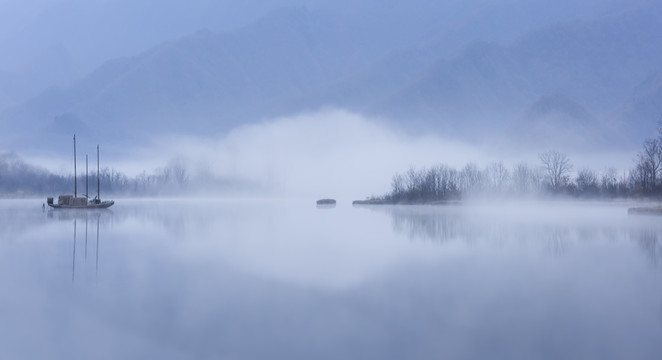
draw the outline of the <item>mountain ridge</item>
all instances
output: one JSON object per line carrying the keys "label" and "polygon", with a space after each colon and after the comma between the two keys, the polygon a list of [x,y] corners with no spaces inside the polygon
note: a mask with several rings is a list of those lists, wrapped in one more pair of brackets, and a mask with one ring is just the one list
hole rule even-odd
{"label": "mountain ridge", "polygon": [[[329,106],[334,106],[386,118],[404,128],[420,128],[474,140],[479,132],[509,136],[506,125],[518,118],[542,96],[558,94],[574,100],[602,124],[608,122],[603,118],[623,103],[646,72],[660,71],[654,65],[662,62],[661,36],[660,6],[649,6],[590,21],[580,20],[547,26],[532,32],[507,45],[481,41],[471,42],[458,56],[446,57],[442,43],[427,38],[408,47],[391,49],[383,44],[371,49],[362,48],[367,38],[344,33],[349,30],[327,27],[337,21],[304,7],[282,8],[250,25],[220,34],[204,29],[183,37],[163,43],[137,55],[110,60],[81,80],[66,88],[52,88],[22,105],[0,115],[4,127],[11,128],[10,122],[20,122],[22,126],[9,143],[20,144],[28,138],[46,140],[56,120],[75,119],[88,126],[91,136],[107,135],[133,140],[163,133],[220,134],[244,123]],[[436,38],[445,38],[443,31]]]}

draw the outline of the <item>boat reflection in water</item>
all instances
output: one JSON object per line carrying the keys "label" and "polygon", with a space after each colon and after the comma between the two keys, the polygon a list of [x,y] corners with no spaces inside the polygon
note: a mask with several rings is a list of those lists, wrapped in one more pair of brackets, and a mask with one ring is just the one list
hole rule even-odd
{"label": "boat reflection in water", "polygon": [[[94,246],[93,253],[89,256],[94,256],[95,266],[95,278],[98,278],[99,262],[100,232],[100,224],[103,219],[109,220],[113,215],[112,211],[105,209],[88,210],[84,209],[71,209],[68,211],[59,211],[49,210],[47,214],[47,218],[62,221],[73,221],[72,265],[71,270],[72,282],[75,282],[76,268],[77,259],[86,263],[88,262],[88,248]],[[89,244],[91,238],[94,238],[94,245]],[[84,244],[78,244],[82,237],[84,240]],[[83,249],[79,248],[83,245]],[[82,250],[83,254],[79,254]]]}

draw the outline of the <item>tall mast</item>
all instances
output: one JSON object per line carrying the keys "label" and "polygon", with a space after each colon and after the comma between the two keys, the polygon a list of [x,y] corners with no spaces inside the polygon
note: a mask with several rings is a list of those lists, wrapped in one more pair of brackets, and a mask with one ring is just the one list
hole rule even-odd
{"label": "tall mast", "polygon": [[74,186],[75,184],[74,191],[74,198],[78,197],[77,196],[77,178],[76,159],[76,142],[75,133],[73,138],[74,144]]}
{"label": "tall mast", "polygon": [[89,189],[88,191],[89,186],[88,169],[88,156],[86,153],[86,184],[85,197],[88,198],[89,198]]}
{"label": "tall mast", "polygon": [[97,198],[100,202],[100,176],[99,157],[99,145],[97,145]]}

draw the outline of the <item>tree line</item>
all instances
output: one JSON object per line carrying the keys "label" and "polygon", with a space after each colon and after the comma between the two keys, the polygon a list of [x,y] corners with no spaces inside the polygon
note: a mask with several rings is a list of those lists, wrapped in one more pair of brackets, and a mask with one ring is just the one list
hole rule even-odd
{"label": "tree line", "polygon": [[[86,180],[85,174],[78,174],[77,179],[78,196],[96,197],[97,191],[97,181],[99,182],[101,195],[149,196],[178,194],[189,191],[192,179],[183,160],[179,159],[173,159],[165,166],[149,173],[145,171],[134,177],[130,177],[110,167],[101,168],[97,177],[96,172],[90,173]],[[22,197],[67,194],[73,194],[74,186],[74,176],[53,174],[46,170],[26,163],[16,153],[0,153],[0,197]],[[89,194],[85,194],[87,181]]]}
{"label": "tree line", "polygon": [[[561,195],[582,198],[627,198],[658,197],[662,195],[662,128],[657,137],[645,140],[641,150],[636,154],[634,168],[619,174],[615,168],[608,168],[600,172],[584,167],[573,174],[573,166],[568,156],[558,151],[540,152],[536,165],[522,162],[512,167],[506,167],[502,161],[494,162],[481,169],[476,163],[469,163],[459,169],[443,164],[417,169],[411,166],[405,173],[396,173],[392,179],[390,192],[378,198],[390,202],[427,202],[457,200],[471,196],[514,197]],[[132,178],[112,168],[102,168],[98,177],[101,187],[101,195],[149,196],[189,194],[195,189],[243,189],[242,184],[207,173],[191,175],[184,159],[173,159],[165,166],[150,172],[145,171]],[[15,153],[0,153],[0,197],[14,197],[73,194],[73,175],[58,175],[26,163]],[[90,198],[96,195],[97,173],[89,174]],[[78,193],[83,196],[85,187],[85,175],[78,175]]]}
{"label": "tree line", "polygon": [[450,201],[468,197],[488,196],[494,197],[563,196],[582,198],[631,198],[658,197],[662,195],[662,130],[660,128],[658,137],[645,140],[641,151],[636,154],[634,167],[620,175],[615,168],[608,168],[600,172],[587,168],[579,169],[574,175],[571,160],[566,154],[553,150],[538,154],[539,163],[533,164],[522,162],[510,168],[506,167],[502,162],[494,162],[481,169],[474,163],[470,163],[458,170],[445,164],[419,169],[411,167],[404,173],[396,173],[392,179],[390,192],[377,199],[395,203],[409,203]]}

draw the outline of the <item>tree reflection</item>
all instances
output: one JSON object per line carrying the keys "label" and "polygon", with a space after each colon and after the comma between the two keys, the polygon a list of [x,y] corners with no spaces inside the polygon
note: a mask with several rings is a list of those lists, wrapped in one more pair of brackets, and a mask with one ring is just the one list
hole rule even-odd
{"label": "tree reflection", "polygon": [[[488,242],[492,244],[502,244],[506,242],[523,243],[533,241],[544,244],[545,250],[553,254],[562,254],[567,246],[567,243],[579,237],[580,232],[574,231],[571,227],[560,224],[538,224],[527,222],[510,222],[487,218],[483,216],[469,214],[463,209],[452,207],[445,208],[392,206],[388,210],[392,218],[393,229],[397,233],[403,234],[412,241],[427,241],[440,244],[455,241],[461,241],[468,244],[475,244],[481,242]],[[584,237],[587,233],[596,234],[594,229],[580,231]]]}
{"label": "tree reflection", "polygon": [[649,228],[645,229],[638,229],[633,231],[633,238],[637,242],[639,246],[653,263],[657,265],[661,263],[662,259],[662,235],[659,230]]}
{"label": "tree reflection", "polygon": [[413,241],[418,240],[445,243],[460,238],[471,241],[477,236],[474,232],[478,229],[469,227],[467,222],[463,221],[459,214],[447,213],[442,213],[423,208],[415,207],[414,208],[393,206],[389,208],[392,218],[392,225],[395,232],[403,234]]}
{"label": "tree reflection", "polygon": [[442,244],[458,241],[471,245],[478,244],[502,245],[507,243],[525,246],[532,245],[536,246],[544,252],[554,256],[564,255],[575,244],[596,242],[635,241],[648,257],[656,264],[662,263],[662,225],[657,221],[643,221],[626,217],[616,217],[617,221],[604,220],[596,216],[584,218],[569,216],[557,216],[564,208],[552,210],[534,207],[510,214],[507,209],[502,211],[495,207],[485,210],[478,207],[452,206],[399,206],[370,206],[362,208],[389,213],[394,232],[403,235],[412,242],[418,241]]}

